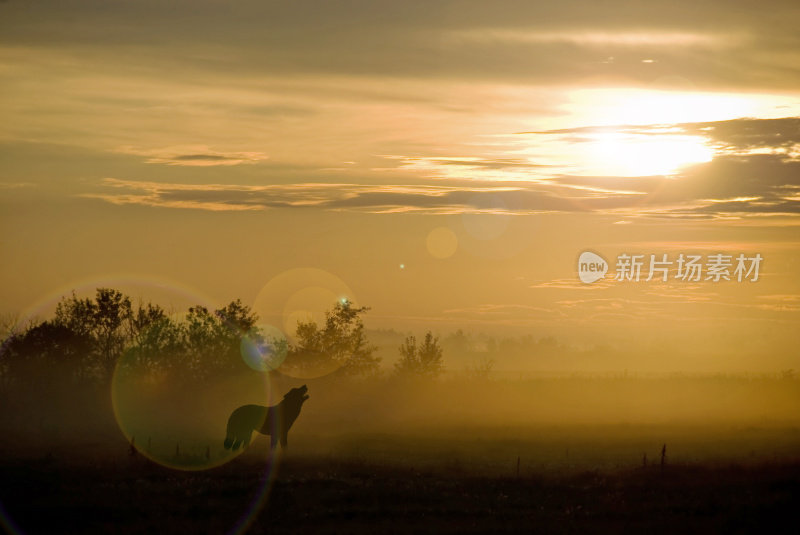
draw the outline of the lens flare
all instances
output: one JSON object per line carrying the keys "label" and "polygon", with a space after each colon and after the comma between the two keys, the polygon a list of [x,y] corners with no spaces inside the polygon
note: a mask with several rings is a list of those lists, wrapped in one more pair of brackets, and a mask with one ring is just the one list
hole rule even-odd
{"label": "lens flare", "polygon": [[464,229],[469,235],[478,240],[484,241],[488,241],[496,239],[502,236],[509,225],[511,216],[509,214],[508,207],[505,202],[500,196],[494,195],[483,197],[474,197],[475,206],[478,207],[478,211],[466,213],[462,215],[462,221]]}
{"label": "lens flare", "polygon": [[240,454],[242,450],[234,452],[223,447],[227,417],[238,406],[251,403],[269,405],[271,400],[269,382],[264,374],[257,374],[250,371],[222,378],[206,379],[199,387],[180,380],[185,370],[172,368],[164,370],[130,351],[119,360],[112,379],[111,391],[113,407],[118,426],[129,442],[140,454],[161,465],[171,468],[190,471],[203,470],[222,465]]}
{"label": "lens flare", "polygon": [[[290,341],[296,342],[298,325],[314,322],[319,328],[323,328],[326,320],[326,312],[331,310],[336,304],[354,303],[355,299],[353,291],[338,277],[324,270],[315,268],[294,268],[281,273],[270,280],[261,290],[255,300],[252,308],[262,320],[271,325],[280,325]],[[294,378],[309,379],[323,376],[334,372],[341,365],[328,361],[302,367],[293,367],[281,366],[280,372]]]}
{"label": "lens flare", "polygon": [[271,325],[259,324],[242,337],[240,348],[243,360],[251,369],[261,372],[267,372],[277,370],[286,358],[288,347],[288,341],[281,330]]}
{"label": "lens flare", "polygon": [[[186,363],[168,351],[145,350],[142,344],[130,348],[117,360],[111,382],[111,395],[115,418],[119,428],[136,451],[162,465],[187,470],[197,470],[219,465],[233,456],[222,448],[227,417],[234,403],[267,402],[269,389],[262,374],[227,379],[227,384],[213,385],[209,391],[188,388],[182,378],[187,377]],[[73,295],[80,299],[94,299],[97,288],[112,288],[131,298],[134,308],[141,302],[151,302],[160,306],[175,319],[180,319],[189,306],[200,305],[213,310],[215,306],[210,299],[190,287],[167,279],[140,274],[118,274],[75,281],[49,293],[28,307],[17,322],[17,329],[21,331],[33,323],[52,318],[60,301]],[[143,339],[150,340],[156,337],[155,325],[139,334]]]}
{"label": "lens flare", "polygon": [[12,520],[11,517],[4,508],[1,501],[0,504],[0,526],[6,530],[10,534],[15,535],[24,533],[16,525]]}
{"label": "lens flare", "polygon": [[201,305],[213,310],[213,301],[198,290],[182,283],[166,278],[148,274],[120,273],[88,278],[78,279],[58,287],[43,295],[24,310],[19,316],[16,322],[16,329],[24,329],[33,322],[41,321],[52,317],[58,304],[62,299],[70,297],[73,293],[79,298],[93,299],[98,288],[113,288],[132,298],[134,307],[139,302],[151,302],[163,306],[167,312],[184,311],[190,306]]}
{"label": "lens flare", "polygon": [[274,450],[268,459],[260,478],[260,486],[244,515],[240,518],[228,533],[230,535],[240,535],[246,533],[268,500],[269,494],[277,472],[276,467],[279,462],[279,457],[278,450]]}
{"label": "lens flare", "polygon": [[453,231],[446,227],[437,227],[430,232],[427,236],[426,243],[427,249],[430,254],[436,258],[441,259],[445,259],[451,257],[456,251],[458,247],[458,239]]}

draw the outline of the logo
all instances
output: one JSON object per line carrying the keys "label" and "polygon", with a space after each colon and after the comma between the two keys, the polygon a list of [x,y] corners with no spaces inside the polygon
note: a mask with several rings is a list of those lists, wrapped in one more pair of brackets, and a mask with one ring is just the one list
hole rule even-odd
{"label": "logo", "polygon": [[[739,282],[746,281],[755,282],[759,280],[761,267],[764,257],[759,253],[749,256],[743,253],[737,255],[721,253],[709,254],[705,256],[697,254],[634,254],[622,253],[617,256],[614,271],[613,281],[624,282],[647,282],[654,280],[665,282],[670,280],[692,282],[706,281],[717,282],[726,281]],[[590,251],[585,251],[580,254],[578,261],[578,274],[581,282],[588,284],[604,278],[609,269],[609,264],[604,258]]]}
{"label": "logo", "polygon": [[604,278],[608,270],[608,264],[604,258],[590,251],[586,251],[580,254],[578,261],[578,274],[581,282],[588,284]]}

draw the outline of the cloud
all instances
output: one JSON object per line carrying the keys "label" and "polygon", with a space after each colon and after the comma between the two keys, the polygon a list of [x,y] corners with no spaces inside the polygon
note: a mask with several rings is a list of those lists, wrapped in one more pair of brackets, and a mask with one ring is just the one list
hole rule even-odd
{"label": "cloud", "polygon": [[623,317],[637,318],[661,316],[665,313],[663,303],[652,300],[633,299],[618,297],[592,297],[592,298],[560,300],[555,303],[566,314],[576,314],[584,315],[591,314],[593,318],[604,317],[599,314]]}
{"label": "cloud", "polygon": [[680,124],[676,126],[688,134],[703,135],[726,151],[736,154],[744,154],[761,149],[767,149],[771,152],[781,154],[794,159],[800,159],[800,117],[784,117],[786,118],[763,119],[743,118],[724,121]]}
{"label": "cloud", "polygon": [[774,119],[759,119],[745,118],[724,121],[651,125],[594,126],[534,132],[528,134],[565,139],[578,150],[581,144],[593,142],[593,136],[611,134],[640,136],[647,138],[668,139],[674,136],[701,136],[716,149],[713,159],[706,163],[687,166],[670,176],[580,176],[564,174],[550,178],[550,182],[573,188],[597,187],[600,192],[635,193],[627,204],[614,203],[596,209],[627,216],[657,216],[675,218],[720,219],[754,216],[768,217],[800,215],[800,117],[786,117]]}
{"label": "cloud", "polygon": [[765,243],[761,241],[726,241],[722,240],[708,241],[692,241],[662,240],[660,241],[629,241],[607,244],[610,246],[635,251],[643,250],[652,251],[687,252],[707,251],[710,253],[722,250],[744,252],[761,252],[768,250],[794,249],[800,246],[799,242],[785,242],[787,241]]}
{"label": "cloud", "polygon": [[644,288],[644,293],[659,298],[660,302],[689,303],[708,302],[718,300],[719,294],[715,292],[704,291],[703,285],[680,284],[662,283],[656,282],[648,285]]}
{"label": "cloud", "polygon": [[484,213],[516,215],[562,212],[601,213],[629,218],[644,217],[695,219],[793,218],[800,215],[800,161],[786,160],[777,155],[753,155],[744,157],[722,156],[707,164],[694,166],[678,177],[644,177],[625,179],[558,176],[548,181],[498,183],[488,180],[445,181],[433,184],[304,183],[259,185],[224,184],[187,184],[107,178],[101,182],[101,191],[82,194],[116,204],[143,204],[153,206],[215,210],[258,210],[274,208],[311,208],[379,213],[432,213],[439,214]]}
{"label": "cloud", "polygon": [[762,118],[740,118],[722,121],[645,125],[587,126],[582,127],[531,132],[523,132],[519,134],[537,134],[547,136],[558,136],[575,143],[589,142],[593,140],[592,136],[598,134],[624,134],[648,136],[702,136],[715,146],[718,151],[731,155],[747,155],[760,150],[760,154],[768,153],[779,154],[791,159],[800,159],[800,117]]}
{"label": "cloud", "polygon": [[244,164],[254,164],[268,159],[268,155],[258,152],[228,152],[212,151],[207,146],[199,145],[197,146],[179,146],[160,149],[145,149],[129,146],[118,147],[117,152],[142,156],[146,156],[146,163],[162,164],[177,166],[230,166]]}
{"label": "cloud", "polygon": [[153,0],[142,0],[133,4],[95,1],[68,3],[51,0],[32,12],[23,1],[3,5],[4,26],[0,43],[67,50],[72,59],[76,50],[95,45],[94,58],[102,57],[108,63],[128,61],[163,72],[206,70],[250,75],[263,73],[485,79],[555,83],[594,80],[612,80],[648,84],[661,77],[680,76],[700,87],[797,87],[800,75],[793,67],[797,62],[796,6],[791,2],[772,2],[767,10],[758,5],[733,8],[723,0],[704,2],[654,0],[646,3],[577,1],[543,2],[448,0],[432,2],[428,0],[361,0],[344,4],[338,2],[245,0],[233,6],[213,1],[173,1],[169,10]]}
{"label": "cloud", "polygon": [[800,303],[800,294],[773,294],[767,295],[756,296],[760,299],[779,301],[786,302]]}
{"label": "cloud", "polygon": [[[218,184],[180,184],[105,178],[100,185],[107,191],[80,194],[81,197],[98,199],[118,205],[133,204],[170,208],[186,208],[217,211],[234,211],[282,208],[310,208],[388,213],[412,212],[446,214],[451,213],[536,213],[554,210],[554,204],[563,204],[560,200],[520,188],[464,187],[437,185],[375,185],[344,183],[315,183],[252,185]],[[502,204],[503,197],[516,204],[509,207]],[[525,205],[519,204],[520,199],[526,199]]]}
{"label": "cloud", "polygon": [[[486,145],[474,144],[472,155],[444,152],[438,155],[412,154],[396,154],[368,157],[364,163],[336,170],[323,167],[289,168],[283,164],[255,166],[245,164],[263,163],[269,157],[261,152],[212,149],[204,145],[168,145],[157,150],[125,145],[111,152],[93,152],[82,155],[115,175],[144,173],[141,162],[164,165],[160,180],[125,180],[112,177],[95,183],[74,180],[66,190],[72,195],[79,186],[81,195],[120,205],[128,204],[221,211],[250,211],[280,208],[335,210],[377,213],[484,214],[528,215],[550,213],[596,213],[631,222],[639,218],[737,221],[750,224],[800,224],[800,160],[795,149],[800,141],[800,118],[788,117],[776,119],[742,119],[712,122],[591,127],[541,131],[531,137],[570,136],[571,153],[547,155],[525,152],[505,138],[492,138]],[[564,163],[578,157],[584,137],[607,131],[619,131],[656,139],[689,135],[703,138],[718,148],[711,162],[688,166],[671,175],[629,176],[575,175],[563,172]],[[26,169],[37,164],[36,150],[53,150],[47,146],[31,145],[17,164]],[[64,175],[76,163],[68,159],[58,167]],[[56,153],[73,158],[76,151],[62,147]],[[52,177],[51,168],[42,168],[43,176]],[[120,153],[137,157],[120,160]]]}
{"label": "cloud", "polygon": [[526,29],[490,29],[482,28],[465,31],[454,31],[448,34],[448,38],[458,42],[504,42],[520,44],[529,43],[555,44],[562,43],[584,46],[612,45],[633,46],[726,46],[737,40],[744,39],[744,36],[733,34],[718,34],[694,32],[664,31],[641,32],[624,30],[610,31],[596,31],[579,29],[551,31],[534,27]]}
{"label": "cloud", "polygon": [[409,171],[429,179],[436,179],[494,184],[494,192],[502,192],[507,183],[524,183],[539,186],[538,190],[569,200],[588,199],[606,199],[617,196],[638,195],[644,193],[629,187],[634,183],[630,182],[626,186],[623,181],[616,184],[600,183],[596,180],[592,181],[563,181],[553,180],[557,172],[556,166],[535,163],[529,160],[520,158],[462,157],[453,156],[448,158],[389,155],[384,157],[399,162],[398,168],[378,168],[372,170],[379,171],[399,169]]}
{"label": "cloud", "polygon": [[575,278],[549,280],[545,281],[537,281],[527,287],[534,289],[552,289],[587,290],[597,290],[610,288],[614,284],[613,279],[613,273],[591,284],[586,284]]}
{"label": "cloud", "polygon": [[565,313],[557,308],[552,308],[532,305],[484,303],[473,306],[448,309],[443,310],[441,314],[446,317],[459,323],[470,322],[481,324],[506,325],[528,325],[532,323],[543,321],[555,321],[564,319]]}
{"label": "cloud", "polygon": [[707,164],[694,167],[675,180],[663,180],[648,195],[643,206],[644,211],[655,212],[660,211],[674,215],[686,214],[715,216],[736,215],[758,215],[767,216],[784,215],[795,216],[800,215],[800,199],[795,198],[796,188],[800,187],[800,160],[788,159],[772,154],[743,156],[722,156]]}
{"label": "cloud", "polygon": [[[542,169],[549,166],[535,163],[523,158],[497,158],[453,156],[449,157],[417,157],[397,155],[383,155],[385,159],[400,161],[400,167],[413,170],[438,170],[442,172],[451,168],[456,172],[475,171],[510,171],[519,170],[523,172]],[[532,179],[529,174],[528,180]]]}
{"label": "cloud", "polygon": [[[787,117],[774,119],[745,118],[725,121],[645,125],[592,126],[527,133],[543,138],[545,144],[550,137],[565,140],[571,151],[564,155],[548,155],[545,165],[532,158],[387,156],[400,164],[398,168],[429,179],[496,184],[498,189],[493,199],[512,212],[523,213],[527,210],[606,213],[624,217],[655,217],[677,219],[705,219],[784,218],[800,216],[800,117]],[[673,173],[642,176],[598,176],[563,173],[585,151],[581,145],[594,143],[597,135],[637,136],[634,142],[612,140],[612,145],[599,153],[602,158],[613,147],[615,164],[629,157],[638,165],[642,159],[639,149],[650,145],[673,157],[671,150],[681,150],[669,140],[689,136],[698,140],[692,143],[715,147],[709,162],[684,166]],[[458,205],[467,204],[458,191],[449,194]],[[500,191],[501,186],[517,185],[506,191]],[[646,157],[641,163],[646,167],[651,163]]]}

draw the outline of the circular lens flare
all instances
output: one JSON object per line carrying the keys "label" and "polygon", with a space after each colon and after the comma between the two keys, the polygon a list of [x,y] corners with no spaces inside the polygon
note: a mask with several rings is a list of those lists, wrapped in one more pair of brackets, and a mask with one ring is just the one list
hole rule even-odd
{"label": "circular lens flare", "polygon": [[[244,404],[274,405],[269,374],[244,371],[237,375],[193,386],[184,380],[188,370],[178,355],[168,352],[146,352],[129,350],[118,359],[111,381],[111,398],[116,423],[135,453],[168,468],[191,471],[203,470],[219,466],[241,454],[244,450],[233,452],[224,448],[227,420],[233,410]],[[74,294],[76,298],[94,300],[98,288],[107,288],[117,290],[130,297],[133,307],[149,302],[161,306],[170,320],[181,321],[190,306],[202,305],[211,311],[219,305],[198,291],[179,282],[146,274],[123,273],[76,280],[55,289],[30,304],[18,317],[13,328],[15,332],[23,332],[31,326],[53,318],[58,303]],[[244,338],[257,347],[259,371],[269,371],[278,367],[285,353],[280,346],[287,340],[278,328],[267,324],[259,324],[256,332],[246,334]],[[229,533],[244,533],[255,519],[268,498],[280,454],[274,451],[268,458],[252,501],[243,503],[243,515]],[[12,533],[24,533],[14,522],[0,503],[0,525]],[[151,340],[158,337],[156,332],[142,332],[142,337]]]}
{"label": "circular lens flare", "polygon": [[429,253],[434,257],[440,259],[445,259],[451,257],[456,251],[458,247],[458,239],[453,231],[446,227],[438,227],[429,232],[426,239],[426,246]]}
{"label": "circular lens flare", "polygon": [[195,384],[181,380],[182,370],[173,368],[165,370],[129,354],[119,360],[111,385],[112,403],[118,426],[133,448],[148,459],[166,467],[184,470],[203,470],[222,465],[240,454],[244,450],[232,451],[224,447],[227,420],[233,410],[241,405],[252,404],[269,405],[269,384],[264,375],[249,372]]}
{"label": "circular lens flare", "polygon": [[241,340],[240,349],[243,360],[251,369],[261,372],[267,372],[277,370],[285,360],[288,350],[288,342],[282,331],[271,325],[259,324],[244,335]]}
{"label": "circular lens flare", "polygon": [[[326,315],[336,306],[342,306],[354,303],[354,293],[340,278],[324,270],[313,268],[295,268],[284,272],[271,279],[260,291],[252,307],[261,319],[272,325],[281,325],[288,338],[287,342],[299,345],[314,338],[314,332],[325,329]],[[320,377],[336,371],[343,364],[325,358],[310,348],[294,355],[291,363],[286,357],[279,369],[281,373],[296,378],[307,379]]]}
{"label": "circular lens flare", "polygon": [[462,221],[465,231],[472,237],[478,240],[485,241],[495,240],[503,235],[509,225],[511,217],[509,214],[508,208],[503,198],[498,195],[491,195],[480,197],[474,197],[474,202],[478,210],[474,212],[466,213],[462,215]]}

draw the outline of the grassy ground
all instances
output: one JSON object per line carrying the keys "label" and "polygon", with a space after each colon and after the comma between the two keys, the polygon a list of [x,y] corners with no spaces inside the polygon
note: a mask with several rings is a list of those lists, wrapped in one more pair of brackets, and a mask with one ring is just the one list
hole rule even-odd
{"label": "grassy ground", "polygon": [[[344,436],[337,442],[302,433],[292,437],[294,449],[274,462],[271,478],[267,478],[266,441],[260,438],[248,452],[222,467],[196,472],[182,472],[164,468],[123,450],[111,455],[82,450],[81,455],[70,455],[61,450],[35,457],[5,454],[0,462],[0,500],[13,523],[24,533],[230,533],[252,520],[247,533],[412,533],[517,532],[566,533],[796,533],[796,511],[800,509],[800,463],[796,454],[797,431],[765,430],[747,443],[745,430],[700,434],[695,430],[594,428],[573,430],[553,429],[525,435],[521,430],[444,432],[428,437],[382,434]],[[658,437],[670,436],[666,466],[660,466]],[[745,451],[768,444],[776,448],[762,454]],[[727,455],[704,454],[703,443],[710,450],[727,450]],[[649,447],[649,462],[644,468],[640,451]],[[256,503],[266,484],[268,491],[262,504]]]}
{"label": "grassy ground", "polygon": [[[647,379],[579,377],[528,381],[397,383],[389,380],[354,384],[309,384],[311,396],[289,435],[289,451],[270,462],[267,437],[257,437],[247,452],[216,468],[185,473],[162,465],[206,467],[220,460],[226,419],[234,407],[249,401],[205,390],[172,392],[153,406],[131,400],[146,426],[134,434],[138,452],[130,456],[130,443],[119,428],[128,421],[114,415],[104,391],[78,398],[70,392],[41,394],[42,389],[19,390],[0,401],[0,503],[16,529],[25,534],[80,533],[237,533],[246,528],[248,533],[483,533],[513,532],[568,533],[796,533],[800,496],[800,382],[780,378],[732,377]],[[666,462],[662,471],[659,458],[666,443]],[[143,458],[143,451],[162,464]],[[275,387],[280,394],[291,385]]]}

